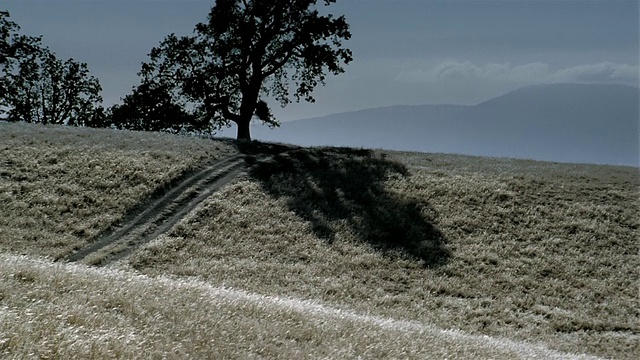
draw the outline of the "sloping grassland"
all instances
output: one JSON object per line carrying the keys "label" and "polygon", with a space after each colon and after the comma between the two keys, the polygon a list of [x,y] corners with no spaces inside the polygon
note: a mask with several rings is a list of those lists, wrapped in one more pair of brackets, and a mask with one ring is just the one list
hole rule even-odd
{"label": "sloping grassland", "polygon": [[234,148],[219,142],[160,134],[72,128],[38,126],[0,123],[0,202],[2,209],[0,220],[0,251],[45,256],[59,259],[84,245],[112,224],[117,223],[127,211],[158,190],[171,186],[171,180],[207,162],[235,152]]}
{"label": "sloping grassland", "polygon": [[[236,150],[223,143],[174,136],[0,124],[0,249],[3,253],[0,279],[0,354],[26,358],[30,352],[55,358],[70,354],[98,358],[105,354],[192,357],[221,355],[225,357],[396,357],[564,358],[569,353],[614,358],[635,358],[640,351],[638,283],[638,191],[640,183],[638,168],[561,164],[434,154],[375,152],[351,149],[241,146]],[[32,256],[59,258],[90,239],[159,187],[199,163],[236,151],[248,154],[268,153],[269,159],[257,162],[247,176],[211,196],[168,232],[110,270],[52,263]],[[37,346],[28,333],[35,328],[46,341]],[[281,302],[298,305],[295,311],[288,307],[267,305]],[[459,329],[463,333],[438,330]]]}

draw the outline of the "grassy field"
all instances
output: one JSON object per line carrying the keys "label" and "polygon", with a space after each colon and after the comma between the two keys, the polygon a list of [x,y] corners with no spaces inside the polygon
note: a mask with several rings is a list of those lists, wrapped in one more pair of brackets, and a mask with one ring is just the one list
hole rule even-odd
{"label": "grassy field", "polygon": [[[0,124],[0,252],[0,355],[7,357],[77,358],[130,357],[144,353],[147,358],[225,357],[394,358],[573,358],[580,354],[609,358],[632,359],[640,353],[638,281],[639,179],[638,168],[563,164],[449,155],[388,152],[333,148],[233,147],[230,143],[166,135]],[[111,269],[95,268],[51,262],[87,242],[150,194],[203,162],[237,152],[271,154],[272,158],[257,162],[248,175],[208,198],[174,228]]]}
{"label": "grassy field", "polygon": [[0,219],[0,252],[7,252],[47,256],[57,259],[82,246],[110,225],[121,219],[127,211],[157,190],[170,185],[172,179],[195,168],[205,162],[236,152],[235,148],[221,142],[151,133],[147,134],[106,130],[35,126],[5,123],[0,125],[0,200],[3,215]]}

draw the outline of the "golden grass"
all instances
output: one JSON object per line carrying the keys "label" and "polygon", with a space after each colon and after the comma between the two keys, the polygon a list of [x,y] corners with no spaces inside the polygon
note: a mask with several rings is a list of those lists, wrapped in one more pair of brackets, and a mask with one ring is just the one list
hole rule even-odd
{"label": "golden grass", "polygon": [[[639,177],[638,168],[563,164],[445,155],[362,151],[350,149],[297,149],[257,164],[247,177],[211,196],[175,227],[118,265],[127,271],[86,268],[0,254],[0,355],[11,358],[40,357],[65,358],[76,353],[78,358],[128,357],[274,357],[293,358],[390,357],[549,358],[566,356],[554,351],[633,359],[640,351],[638,281]],[[5,216],[0,220],[0,253],[26,254],[57,258],[84,243],[173,177],[208,159],[236,150],[223,143],[166,135],[0,124],[0,202]],[[283,297],[304,305],[301,311],[263,306],[281,302]],[[310,299],[327,311],[312,312],[310,303],[294,299]],[[233,288],[231,299],[221,295],[220,287]],[[442,331],[438,329],[461,329],[468,334]],[[543,344],[541,348],[521,343]]]}
{"label": "golden grass", "polygon": [[171,180],[205,162],[235,151],[232,147],[221,142],[160,134],[19,124],[3,123],[0,127],[0,199],[3,215],[0,219],[0,252],[31,254],[60,258],[85,244],[110,225],[120,220],[127,211],[151,195],[153,191],[169,184]]}
{"label": "golden grass", "polygon": [[24,257],[0,254],[0,357],[7,359],[35,358],[44,359],[101,359],[110,358],[133,359],[191,359],[195,358],[228,359],[277,358],[283,359],[414,358],[447,359],[451,358],[534,359],[565,359],[577,357],[552,351],[544,347],[512,342],[508,340],[469,336],[459,332],[443,331],[425,324],[364,315],[324,306],[318,303],[287,298],[267,297],[227,288],[216,288],[199,281],[161,277],[151,278],[127,272],[35,260]]}
{"label": "golden grass", "polygon": [[[428,322],[444,328],[458,328],[472,333],[542,342],[558,350],[618,358],[632,358],[639,352],[638,299],[637,295],[638,169],[581,165],[558,165],[521,161],[428,155],[403,176],[393,161],[312,150],[309,156],[326,160],[326,167],[305,157],[283,156],[261,177],[261,172],[216,194],[166,236],[131,259],[132,266],[145,273],[196,276],[216,285],[231,286],[270,295],[286,294],[394,318]],[[406,244],[406,232],[397,233],[401,239],[390,236],[380,243],[379,224],[407,213],[408,204],[418,208],[425,224],[419,226],[423,249],[438,252],[435,260],[417,250],[421,244]],[[365,163],[388,169],[373,179]],[[334,189],[327,173],[349,182]],[[389,153],[386,158],[407,158],[408,154]],[[486,164],[474,170],[476,160],[495,164]],[[376,194],[357,198],[356,191]]]}

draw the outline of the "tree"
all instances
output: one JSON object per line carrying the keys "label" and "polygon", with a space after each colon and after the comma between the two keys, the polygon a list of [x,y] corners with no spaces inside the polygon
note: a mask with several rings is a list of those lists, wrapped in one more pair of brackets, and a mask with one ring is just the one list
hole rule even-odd
{"label": "tree", "polygon": [[[12,53],[14,47],[12,43],[12,39],[13,35],[19,28],[17,24],[9,20],[9,13],[5,11],[0,11],[0,70],[4,70],[8,63]],[[0,86],[2,86],[1,82]]]}
{"label": "tree", "polygon": [[41,37],[33,37],[16,34],[20,26],[8,20],[9,13],[0,11],[0,108],[8,114],[7,120],[29,122],[76,125],[84,125],[84,122],[95,116],[96,106],[103,100],[100,96],[101,87],[98,80],[90,75],[87,64],[77,62],[72,59],[62,62],[47,48],[41,46]]}
{"label": "tree", "polygon": [[100,105],[95,108],[91,117],[84,121],[84,126],[88,127],[99,128],[106,128],[112,126],[107,112],[103,106]]}
{"label": "tree", "polygon": [[134,89],[133,93],[124,97],[122,106],[117,104],[111,107],[109,116],[112,124],[119,129],[135,130],[142,131],[162,131],[176,133],[183,131],[201,130],[203,126],[197,123],[196,118],[185,110],[182,105],[175,102],[169,90],[164,86],[154,83],[143,83]]}
{"label": "tree", "polygon": [[[0,70],[4,71],[5,67],[7,67],[11,58],[14,56],[16,45],[14,44],[16,36],[16,32],[19,30],[19,26],[16,23],[9,20],[9,12],[0,10]],[[2,84],[0,82],[0,87]]]}
{"label": "tree", "polygon": [[8,88],[7,93],[9,109],[8,116],[8,121],[19,121],[49,124],[84,125],[85,121],[92,118],[97,106],[103,100],[100,96],[101,87],[98,80],[90,74],[86,64],[77,62],[71,58],[64,62],[56,58],[55,54],[46,49],[41,49],[35,59],[31,58],[19,61],[18,72],[8,75]]}
{"label": "tree", "polygon": [[[177,37],[174,33],[168,36],[150,52],[150,62],[143,64],[140,74],[146,82],[156,82],[175,90],[175,95],[191,106],[192,114],[200,119],[199,123],[214,127],[227,126],[233,121],[238,127],[238,139],[250,139],[250,122],[254,116],[271,126],[279,125],[262,96],[273,96],[283,107],[290,103],[290,83],[293,83],[295,100],[315,101],[311,94],[317,84],[325,85],[325,73],[339,74],[344,72],[343,63],[348,64],[352,59],[351,51],[342,47],[342,41],[350,38],[349,26],[343,16],[321,15],[316,8],[317,0],[218,0],[209,13],[207,22],[197,24],[193,36]],[[325,7],[337,0],[323,0]]]}
{"label": "tree", "polygon": [[17,34],[20,28],[15,22],[9,20],[10,15],[9,12],[0,10],[0,114],[4,114],[9,106],[8,101],[8,96],[10,81],[9,76],[19,62],[26,62],[33,61],[38,55],[41,49],[39,37],[34,37]]}

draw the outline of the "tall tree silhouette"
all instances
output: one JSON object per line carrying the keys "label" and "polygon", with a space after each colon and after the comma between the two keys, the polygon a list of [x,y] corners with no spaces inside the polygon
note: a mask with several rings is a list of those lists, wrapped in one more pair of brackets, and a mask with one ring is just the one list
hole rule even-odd
{"label": "tall tree silhouette", "polygon": [[[155,82],[172,87],[176,95],[184,99],[200,122],[218,127],[236,123],[238,128],[237,139],[250,139],[250,123],[254,115],[270,126],[278,125],[265,101],[261,100],[261,96],[273,96],[283,107],[291,102],[290,85],[297,101],[304,100],[313,103],[312,90],[319,84],[324,85],[326,73],[339,74],[344,72],[343,66],[352,60],[351,50],[342,47],[342,41],[350,38],[349,26],[343,16],[321,15],[316,6],[318,0],[218,0],[209,13],[207,22],[197,24],[193,36],[178,37],[174,34],[167,36],[158,47],[151,49],[149,62],[144,64],[140,73],[145,84]],[[328,6],[337,0],[323,0],[324,6]]]}

